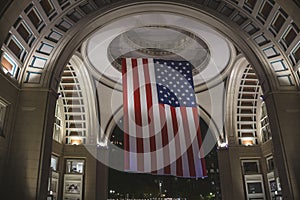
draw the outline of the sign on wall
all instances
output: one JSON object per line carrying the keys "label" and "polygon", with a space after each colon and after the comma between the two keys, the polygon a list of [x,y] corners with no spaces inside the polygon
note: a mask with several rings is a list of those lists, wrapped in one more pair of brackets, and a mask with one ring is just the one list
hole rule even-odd
{"label": "sign on wall", "polygon": [[64,177],[64,182],[63,195],[63,199],[66,200],[82,200],[82,196],[83,180],[83,175],[81,174],[65,174]]}

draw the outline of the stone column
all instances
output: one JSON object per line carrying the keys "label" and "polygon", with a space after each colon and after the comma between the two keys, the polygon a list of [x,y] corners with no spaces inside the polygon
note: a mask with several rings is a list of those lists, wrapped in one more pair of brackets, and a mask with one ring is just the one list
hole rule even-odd
{"label": "stone column", "polygon": [[244,184],[242,170],[241,172],[240,156],[244,154],[239,152],[243,151],[243,147],[236,146],[232,145],[227,148],[223,148],[218,150],[218,158],[219,168],[220,178],[221,188],[222,200],[230,200],[245,199]]}
{"label": "stone column", "polygon": [[97,174],[96,187],[96,199],[99,200],[106,200],[108,197],[108,178],[109,174],[108,167],[103,163],[108,163],[109,150],[106,148],[99,147],[97,151],[98,152],[97,159]]}
{"label": "stone column", "polygon": [[233,191],[232,184],[227,184],[232,182],[231,179],[232,175],[231,173],[230,162],[229,153],[227,148],[223,148],[218,150],[218,157],[219,169],[221,189],[222,199],[224,200],[228,200],[232,199],[232,193]]}
{"label": "stone column", "polygon": [[279,175],[281,182],[281,186],[283,194],[283,199],[294,200],[300,199],[300,158],[299,154],[300,142],[300,92],[283,92],[281,93],[273,93],[265,94],[264,98],[266,103],[269,117],[272,134],[272,138],[274,146],[274,158],[276,162],[278,169]]}
{"label": "stone column", "polygon": [[5,191],[1,195],[7,197],[5,199],[14,199],[39,200],[46,199],[47,193],[48,178],[50,169],[50,162],[52,143],[52,134],[54,119],[54,115],[57,95],[54,91],[43,90],[28,89],[20,91],[19,100],[14,124],[14,128],[12,128],[11,148],[8,154],[8,160],[6,164],[6,170],[3,181],[6,183]]}

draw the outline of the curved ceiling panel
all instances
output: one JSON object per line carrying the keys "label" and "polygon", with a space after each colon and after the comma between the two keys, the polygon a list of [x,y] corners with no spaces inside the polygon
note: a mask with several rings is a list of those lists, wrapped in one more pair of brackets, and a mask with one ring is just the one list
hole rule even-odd
{"label": "curved ceiling panel", "polygon": [[165,13],[154,13],[152,14],[139,14],[126,17],[115,21],[101,28],[93,34],[83,43],[82,50],[86,62],[93,75],[101,81],[113,87],[121,88],[121,73],[118,67],[114,63],[118,57],[132,56],[147,57],[162,57],[168,59],[180,58],[190,61],[194,66],[194,81],[195,89],[201,85],[205,85],[214,79],[218,79],[223,80],[225,69],[229,66],[234,55],[233,45],[226,40],[222,35],[205,24],[188,17],[184,16]]}

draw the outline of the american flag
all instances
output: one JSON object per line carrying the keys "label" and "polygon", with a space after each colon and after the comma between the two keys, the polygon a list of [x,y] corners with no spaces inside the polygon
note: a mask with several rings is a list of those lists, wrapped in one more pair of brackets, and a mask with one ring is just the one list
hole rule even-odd
{"label": "american flag", "polygon": [[124,166],[126,171],[141,173],[148,173],[164,175],[172,175],[182,177],[206,177],[206,170],[200,130],[196,99],[195,98],[191,64],[186,61],[177,61],[147,58],[122,58],[122,65],[123,96],[124,110]]}

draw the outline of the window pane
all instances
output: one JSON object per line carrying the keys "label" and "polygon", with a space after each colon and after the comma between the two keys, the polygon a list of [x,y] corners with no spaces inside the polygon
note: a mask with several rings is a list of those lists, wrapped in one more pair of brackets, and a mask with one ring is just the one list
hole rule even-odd
{"label": "window pane", "polygon": [[0,101],[0,136],[1,136],[5,135],[3,133],[4,124],[6,109],[6,104]]}
{"label": "window pane", "polygon": [[17,29],[17,30],[20,35],[24,40],[26,42],[28,42],[30,38],[30,33],[26,27],[21,23]]}
{"label": "window pane", "polygon": [[58,165],[58,157],[53,155],[51,157],[51,163],[50,168],[51,166],[52,170],[57,171]]}
{"label": "window pane", "polygon": [[31,10],[28,14],[28,16],[31,21],[35,27],[35,28],[39,28],[37,27],[41,24],[41,20],[37,13],[33,10]]}
{"label": "window pane", "polygon": [[252,183],[247,183],[248,190],[248,194],[251,194],[262,193],[262,186],[261,182],[256,182]]}
{"label": "window pane", "polygon": [[275,192],[277,189],[277,184],[275,180],[273,180],[269,182],[270,184],[270,188],[271,192]]}
{"label": "window pane", "polygon": [[40,3],[42,7],[47,15],[48,17],[54,10],[54,9],[52,5],[51,1],[47,0],[41,0]]}
{"label": "window pane", "polygon": [[268,171],[273,171],[274,169],[274,162],[273,158],[267,158]]}
{"label": "window pane", "polygon": [[66,172],[69,173],[83,173],[84,171],[84,160],[74,159],[70,160],[72,159],[67,159],[66,168]]}
{"label": "window pane", "polygon": [[9,50],[10,49],[19,59],[22,51],[22,48],[12,39],[9,43],[8,46]]}
{"label": "window pane", "polygon": [[258,162],[256,161],[243,161],[243,168],[244,174],[254,174],[259,173],[259,171]]}

